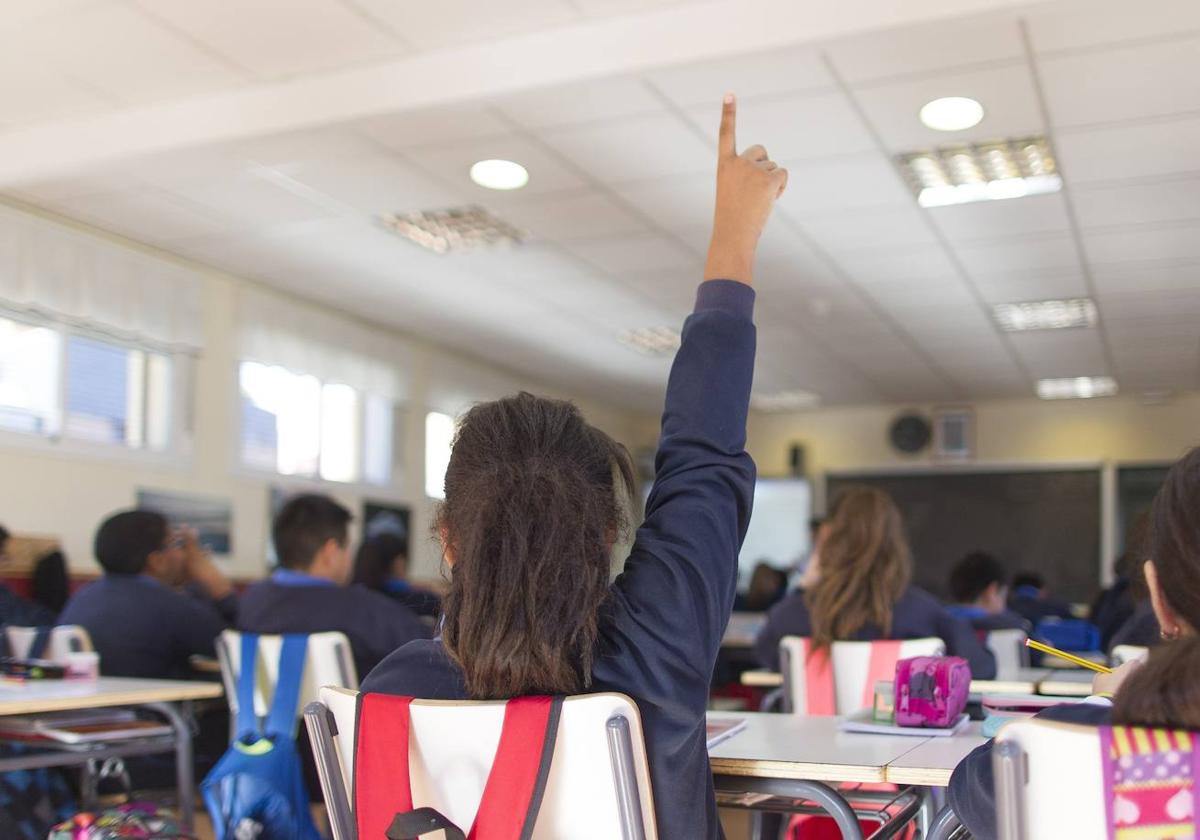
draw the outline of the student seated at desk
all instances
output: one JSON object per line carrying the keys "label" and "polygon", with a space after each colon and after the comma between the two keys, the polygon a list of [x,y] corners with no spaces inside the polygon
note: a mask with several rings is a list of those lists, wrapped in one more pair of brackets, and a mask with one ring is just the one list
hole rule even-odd
{"label": "student seated at desk", "polygon": [[1009,609],[1027,620],[1035,627],[1042,619],[1053,618],[1070,619],[1074,618],[1070,605],[1063,601],[1050,597],[1044,577],[1040,573],[1031,571],[1022,571],[1014,576],[1008,602]]}
{"label": "student seated at desk", "polygon": [[718,150],[716,209],[708,262],[667,383],[654,489],[622,572],[610,585],[610,554],[627,523],[623,497],[633,496],[633,467],[629,452],[587,422],[573,404],[524,393],[473,407],[460,422],[445,478],[445,501],[439,512],[440,533],[451,574],[440,638],[408,645],[387,658],[363,683],[362,690],[441,699],[502,699],[529,694],[628,693],[638,704],[643,725],[659,836],[666,840],[719,840],[722,834],[705,743],[705,717],[711,676],[734,600],[738,553],[749,522],[756,470],[744,446],[755,352],[753,263],[759,237],[787,177],[760,145],[735,153],[733,97],[726,97]]}
{"label": "student seated at desk", "polygon": [[809,637],[818,650],[837,640],[859,641],[940,637],[945,643],[948,654],[966,658],[976,679],[994,678],[996,670],[994,656],[983,646],[969,624],[947,612],[934,596],[911,584],[912,560],[899,511],[890,497],[879,489],[864,486],[847,488],[835,501],[828,520],[822,527],[817,548],[803,579],[804,589],[793,592],[769,611],[767,622],[754,647],[763,666],[779,670],[779,641],[785,636]]}
{"label": "student seated at desk", "polygon": [[1032,627],[1028,621],[1007,609],[1006,600],[1008,587],[1006,571],[998,559],[988,553],[976,551],[964,556],[952,570],[949,582],[950,590],[954,603],[947,607],[948,612],[968,622],[976,630],[986,633],[995,630],[1018,629],[1030,634]]}
{"label": "student seated at desk", "polygon": [[422,617],[436,619],[441,613],[441,598],[433,592],[412,584],[407,578],[408,567],[407,540],[403,534],[388,530],[367,536],[359,547],[354,563],[353,582],[382,593]]}
{"label": "student seated at desk", "polygon": [[264,634],[340,632],[348,637],[360,677],[366,673],[388,654],[411,640],[427,638],[430,632],[412,611],[379,593],[358,585],[348,585],[351,573],[348,526],[353,515],[333,499],[320,495],[299,495],[286,502],[273,522],[272,537],[280,566],[265,580],[254,583],[243,593],[239,605],[238,626],[241,631]]}
{"label": "student seated at desk", "polygon": [[[24,626],[31,627],[49,626],[56,623],[56,617],[54,613],[41,605],[21,597],[6,585],[0,583],[0,625]],[[10,534],[6,528],[0,525],[0,571],[6,566],[9,558],[7,552]]]}
{"label": "student seated at desk", "polygon": [[[1153,504],[1152,524],[1144,570],[1153,610],[1161,627],[1164,643],[1150,655],[1159,662],[1144,680],[1136,677],[1141,660],[1130,661],[1111,674],[1099,674],[1094,681],[1095,695],[1084,702],[1051,707],[1038,716],[1052,720],[1097,725],[1115,721],[1126,722],[1154,707],[1179,717],[1178,725],[1200,725],[1194,717],[1186,719],[1177,711],[1183,707],[1185,698],[1196,697],[1200,680],[1190,652],[1197,650],[1196,628],[1200,628],[1200,530],[1196,525],[1200,502],[1200,447],[1193,449],[1171,469]],[[995,794],[992,767],[992,742],[973,751],[953,772],[947,798],[960,820],[977,840],[991,840],[996,837]],[[1180,662],[1175,657],[1187,657],[1188,667],[1173,675],[1168,664]],[[1115,692],[1119,708],[1133,710],[1118,718],[1109,699]],[[1174,647],[1186,638],[1188,650],[1166,653],[1163,649]],[[1137,696],[1153,690],[1153,697]]]}
{"label": "student seated at desk", "polygon": [[215,656],[214,640],[232,620],[237,605],[232,586],[198,543],[195,531],[170,528],[164,516],[148,510],[132,510],[114,514],[101,524],[94,541],[94,555],[106,573],[102,578],[83,587],[69,599],[58,623],[81,625],[87,630],[99,655],[103,675],[151,678],[185,678],[192,675],[189,656]]}

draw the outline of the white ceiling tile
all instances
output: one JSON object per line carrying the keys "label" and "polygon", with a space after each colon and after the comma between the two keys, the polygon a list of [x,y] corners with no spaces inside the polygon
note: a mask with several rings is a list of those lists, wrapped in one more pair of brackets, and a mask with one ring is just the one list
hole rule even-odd
{"label": "white ceiling tile", "polygon": [[112,108],[114,101],[83,83],[43,64],[31,64],[26,57],[0,50],[0,125],[13,126],[62,118],[79,118]]}
{"label": "white ceiling tile", "polygon": [[1123,42],[1172,36],[1191,31],[1200,31],[1200,7],[1193,3],[1174,0],[1148,0],[1134,4],[1120,0],[1074,0],[1067,3],[1042,4],[1030,8],[1025,14],[1034,48],[1039,53],[1073,50]]}
{"label": "white ceiling tile", "polygon": [[481,3],[474,0],[440,0],[436,3],[400,2],[393,0],[354,0],[357,5],[401,35],[407,42],[424,49],[480,40],[494,39],[509,35],[566,24],[578,19],[579,15],[566,0],[507,0],[503,3]]}
{"label": "white ceiling tile", "polygon": [[160,244],[174,240],[217,235],[228,230],[230,226],[215,215],[176,197],[153,190],[137,190],[126,192],[82,196],[51,207],[64,215],[140,242],[151,244]]}
{"label": "white ceiling tile", "polygon": [[1149,177],[1196,171],[1196,149],[1200,147],[1200,117],[1190,117],[1175,120],[1151,122],[1077,131],[1064,130],[1056,135],[1056,150],[1064,175],[1071,184],[1127,178]]}
{"label": "white ceiling tile", "polygon": [[1102,296],[1109,293],[1117,294],[1139,292],[1143,293],[1185,291],[1200,288],[1200,261],[1176,265],[1126,265],[1120,266],[1096,265],[1092,266],[1092,278],[1098,293]]}
{"label": "white ceiling tile", "polygon": [[1072,192],[1072,200],[1081,227],[1110,227],[1146,223],[1200,220],[1200,175],[1194,173],[1148,182],[1127,182],[1078,185]]}
{"label": "white ceiling tile", "polygon": [[435,144],[473,140],[485,137],[511,134],[512,128],[485,104],[466,103],[441,105],[435,108],[407,111],[370,118],[351,124],[352,129],[391,149],[402,150]]}
{"label": "white ceiling tile", "polygon": [[335,214],[329,209],[255,176],[244,175],[238,177],[177,188],[173,192],[191,203],[199,205],[221,219],[234,223],[247,232],[279,225],[328,218]]}
{"label": "white ceiling tile", "polygon": [[714,120],[719,116],[722,97],[732,91],[742,103],[755,97],[770,96],[796,91],[833,88],[834,83],[816,51],[804,46],[785,50],[712,61],[654,71],[645,77],[668,98],[678,106],[706,105],[711,108]]}
{"label": "white ceiling tile", "polygon": [[940,245],[931,244],[876,251],[839,255],[838,262],[856,281],[867,286],[916,280],[922,283],[935,282],[958,282],[959,274],[950,258]]}
{"label": "white ceiling tile", "polygon": [[1073,272],[1077,274],[1080,269],[1078,255],[1074,241],[1070,235],[1060,234],[994,241],[959,244],[954,246],[955,252],[969,274],[976,278],[994,274],[1029,272],[1044,276],[1050,272],[1061,273]]}
{"label": "white ceiling tile", "polygon": [[670,239],[653,234],[573,241],[564,244],[564,248],[602,271],[615,274],[624,272],[694,267],[698,270],[702,259]]}
{"label": "white ceiling tile", "polygon": [[1107,49],[1103,51],[1047,57],[1040,61],[1041,76],[1052,120],[1057,127],[1144,119],[1200,111],[1200,38]]}
{"label": "white ceiling tile", "polygon": [[711,173],[692,174],[616,185],[614,189],[621,197],[643,214],[650,217],[660,227],[674,231],[686,231],[699,230],[701,239],[706,243],[712,221],[715,196],[715,179]]}
{"label": "white ceiling tile", "polygon": [[236,4],[198,3],[187,0],[135,0],[135,4],[148,16],[188,34],[237,66],[246,68],[259,77],[275,78],[327,70],[392,57],[404,52],[400,42],[389,33],[335,0],[240,0]]}
{"label": "white ceiling tile", "polygon": [[544,135],[545,140],[555,149],[599,181],[613,183],[652,179],[671,175],[715,171],[715,124],[710,145],[678,118],[664,114],[635,117],[610,123],[549,130]]}
{"label": "white ceiling tile", "polygon": [[[1017,137],[1044,132],[1037,97],[1028,69],[1023,63],[987,69],[949,72],[938,76],[855,88],[855,95],[889,150],[898,152],[992,140],[998,137]],[[986,114],[977,126],[963,131],[949,132],[935,131],[924,126],[917,117],[921,107],[931,100],[949,96],[971,97],[982,103]]]}
{"label": "white ceiling tile", "polygon": [[801,217],[883,206],[902,205],[914,205],[915,199],[888,158],[877,152],[817,160],[783,160],[781,164],[789,170],[789,187],[780,201],[780,207]]}
{"label": "white ceiling tile", "polygon": [[812,217],[805,220],[803,226],[818,244],[838,258],[848,254],[856,255],[866,251],[936,244],[936,240],[915,207],[898,207],[858,212],[835,216]]}
{"label": "white ceiling tile", "polygon": [[505,196],[498,193],[486,206],[505,220],[527,231],[540,239],[565,240],[603,237],[643,232],[647,226],[644,220],[607,196],[596,190],[570,194],[555,194],[544,196]]}
{"label": "white ceiling tile", "polygon": [[1096,329],[1065,329],[1015,333],[1009,335],[1009,340],[1031,375],[1038,378],[1068,377],[1094,375],[1105,375],[1111,373],[1105,361],[1099,333]]}
{"label": "white ceiling tile", "polygon": [[332,155],[326,158],[295,163],[282,169],[287,177],[366,217],[373,218],[385,213],[412,212],[444,208],[461,203],[466,192],[453,192],[414,167],[387,155],[368,152],[352,156]]}
{"label": "white ceiling tile", "polygon": [[1171,260],[1200,260],[1200,223],[1099,230],[1084,233],[1084,241],[1089,260],[1097,264],[1150,260],[1166,261]]}
{"label": "white ceiling tile", "polygon": [[573,0],[573,4],[590,17],[598,18],[647,12],[666,7],[682,5],[689,3],[701,2],[701,0]]}
{"label": "white ceiling tile", "polygon": [[[812,93],[738,103],[737,139],[739,151],[753,144],[763,145],[775,161],[786,161],[874,151],[876,144],[859,117],[844,96],[834,93]],[[715,138],[720,109],[706,107],[688,109],[688,115],[699,130]]]}
{"label": "white ceiling tile", "polygon": [[182,97],[242,86],[247,80],[244,75],[127,6],[107,3],[87,6],[73,11],[64,19],[57,16],[41,17],[19,28],[0,30],[0,51],[38,66],[52,68],[78,79],[115,100],[127,104],[137,104],[170,97]]}
{"label": "white ceiling tile", "polygon": [[1022,58],[1023,49],[1016,20],[1010,16],[977,16],[880,31],[836,41],[824,48],[842,78],[852,83],[943,71],[953,68]]}
{"label": "white ceiling tile", "polygon": [[629,76],[586,81],[570,85],[528,91],[493,100],[491,104],[513,121],[529,129],[539,129],[575,123],[591,123],[634,115],[662,111],[662,103],[641,80]]}
{"label": "white ceiling tile", "polygon": [[585,180],[572,169],[537,143],[517,135],[509,135],[447,144],[431,145],[405,151],[405,157],[441,180],[452,189],[466,191],[478,201],[485,202],[496,192],[476,185],[469,178],[469,169],[477,161],[496,158],[518,162],[528,170],[529,182],[521,191],[526,194],[538,194],[585,187]]}
{"label": "white ceiling tile", "polygon": [[5,0],[0,6],[0,29],[20,26],[43,17],[75,11],[95,4],[98,0]]}
{"label": "white ceiling tile", "polygon": [[974,285],[984,300],[990,303],[1002,303],[1088,296],[1088,288],[1086,278],[1078,268],[1069,268],[1049,273],[1015,274],[980,274],[973,278]]}
{"label": "white ceiling tile", "polygon": [[929,213],[948,240],[952,243],[1046,233],[1066,232],[1071,229],[1062,194],[1051,194],[999,201],[986,201],[929,209]]}

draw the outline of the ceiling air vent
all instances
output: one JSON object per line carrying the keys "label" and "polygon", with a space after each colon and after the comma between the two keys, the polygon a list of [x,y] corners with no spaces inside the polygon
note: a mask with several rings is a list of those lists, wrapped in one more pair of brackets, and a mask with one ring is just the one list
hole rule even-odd
{"label": "ceiling air vent", "polygon": [[423,247],[440,254],[489,248],[514,246],[523,242],[527,236],[524,232],[496,217],[480,206],[471,206],[413,213],[387,214],[381,217],[382,224],[393,232]]}

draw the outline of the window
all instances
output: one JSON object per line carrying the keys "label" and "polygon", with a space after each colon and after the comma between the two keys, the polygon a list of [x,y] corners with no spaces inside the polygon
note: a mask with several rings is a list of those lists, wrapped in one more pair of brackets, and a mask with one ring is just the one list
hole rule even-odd
{"label": "window", "polygon": [[61,326],[28,324],[0,317],[0,428],[47,437],[58,437],[138,449],[165,450],[171,442],[172,358],[146,348],[121,344],[80,334]]}
{"label": "window", "polygon": [[390,401],[361,393],[348,385],[322,382],[316,377],[257,362],[242,362],[239,373],[241,397],[241,460],[246,466],[278,473],[341,482],[367,481],[378,485],[391,482],[393,405]]}
{"label": "window", "polygon": [[450,457],[455,429],[454,417],[443,413],[431,412],[426,415],[425,426],[425,492],[428,497],[436,499],[445,499],[444,489],[445,476]]}

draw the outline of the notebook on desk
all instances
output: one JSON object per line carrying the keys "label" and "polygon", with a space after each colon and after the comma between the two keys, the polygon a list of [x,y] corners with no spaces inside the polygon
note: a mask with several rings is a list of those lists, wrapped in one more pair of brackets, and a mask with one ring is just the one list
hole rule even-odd
{"label": "notebook on desk", "polygon": [[745,728],[747,724],[746,719],[739,718],[717,719],[708,718],[706,722],[706,743],[709,750],[731,737]]}
{"label": "notebook on desk", "polygon": [[904,727],[877,721],[872,709],[866,709],[848,716],[840,722],[838,728],[840,732],[925,737],[947,737],[960,733],[971,721],[965,712],[953,726],[945,728],[923,727]]}

